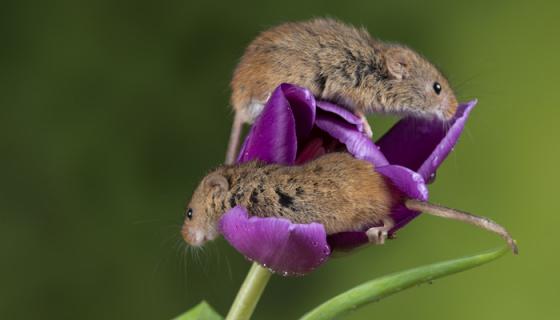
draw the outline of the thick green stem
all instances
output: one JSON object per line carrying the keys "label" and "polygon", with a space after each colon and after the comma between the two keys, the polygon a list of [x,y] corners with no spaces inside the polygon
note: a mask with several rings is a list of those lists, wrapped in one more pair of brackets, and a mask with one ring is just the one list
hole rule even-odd
{"label": "thick green stem", "polygon": [[253,263],[231,307],[227,315],[226,320],[248,320],[251,316],[271,275],[269,271],[256,263]]}

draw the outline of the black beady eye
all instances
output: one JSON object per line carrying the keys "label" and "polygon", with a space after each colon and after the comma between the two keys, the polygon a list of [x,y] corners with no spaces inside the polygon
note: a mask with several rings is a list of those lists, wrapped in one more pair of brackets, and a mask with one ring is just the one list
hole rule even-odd
{"label": "black beady eye", "polygon": [[439,82],[435,82],[433,85],[433,88],[436,94],[439,95],[442,89],[442,88]]}
{"label": "black beady eye", "polygon": [[186,217],[190,220],[192,220],[193,214],[193,212],[192,208],[188,208],[188,210],[186,212]]}

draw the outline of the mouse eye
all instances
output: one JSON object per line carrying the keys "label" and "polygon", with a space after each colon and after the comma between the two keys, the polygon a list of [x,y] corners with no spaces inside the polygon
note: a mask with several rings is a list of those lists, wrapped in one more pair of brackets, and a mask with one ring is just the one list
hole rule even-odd
{"label": "mouse eye", "polygon": [[439,95],[442,89],[442,88],[439,82],[435,82],[433,85],[433,88],[436,94]]}
{"label": "mouse eye", "polygon": [[190,220],[192,220],[193,214],[193,212],[192,208],[188,208],[188,210],[186,212],[186,217]]}

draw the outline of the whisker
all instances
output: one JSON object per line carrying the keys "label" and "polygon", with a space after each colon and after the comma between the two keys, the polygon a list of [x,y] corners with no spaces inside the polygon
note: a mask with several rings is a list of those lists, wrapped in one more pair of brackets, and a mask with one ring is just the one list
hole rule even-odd
{"label": "whisker", "polygon": [[183,242],[182,246],[181,255],[181,267],[183,278],[183,289],[185,293],[185,295],[188,295],[188,263],[187,256],[188,246],[186,246]]}
{"label": "whisker", "polygon": [[225,258],[228,274],[229,280],[232,281],[233,281],[233,278],[232,271],[228,256],[226,254]]}
{"label": "whisker", "polygon": [[137,220],[130,223],[135,225],[137,224],[154,223],[161,222],[165,222],[170,223],[168,222],[175,223],[177,222],[171,219],[153,218],[148,218],[146,219]]}
{"label": "whisker", "polygon": [[483,73],[484,72],[480,72],[478,73],[473,75],[469,77],[457,84],[453,86],[455,90],[457,90],[463,87],[468,84],[469,84],[474,80],[480,78],[480,77]]}

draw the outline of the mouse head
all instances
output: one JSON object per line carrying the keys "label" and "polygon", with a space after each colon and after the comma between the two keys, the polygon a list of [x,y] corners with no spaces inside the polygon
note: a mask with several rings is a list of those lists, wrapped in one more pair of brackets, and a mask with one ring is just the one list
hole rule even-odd
{"label": "mouse head", "polygon": [[229,184],[226,178],[218,172],[212,172],[204,178],[194,192],[191,200],[186,210],[184,223],[181,232],[184,239],[187,243],[193,246],[201,246],[206,242],[215,239],[218,235],[217,224],[223,212],[219,211],[217,204],[222,202],[229,188]]}
{"label": "mouse head", "polygon": [[429,62],[417,53],[406,47],[398,45],[388,45],[384,51],[383,56],[387,73],[389,80],[386,87],[386,103],[387,107],[394,108],[398,111],[407,110],[409,113],[411,108],[417,111],[416,116],[428,118],[437,117],[443,120],[450,120],[456,112],[458,104],[455,95],[446,78]]}

